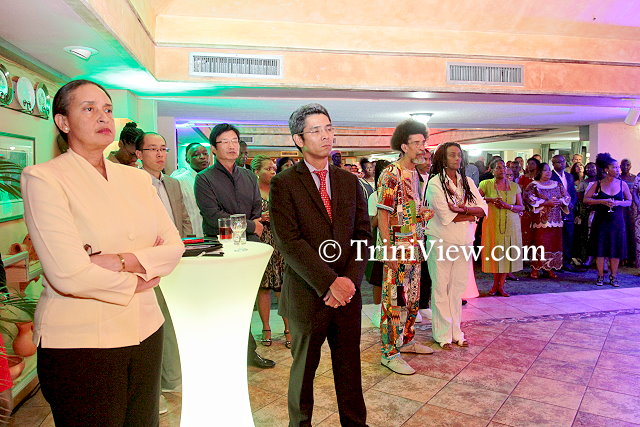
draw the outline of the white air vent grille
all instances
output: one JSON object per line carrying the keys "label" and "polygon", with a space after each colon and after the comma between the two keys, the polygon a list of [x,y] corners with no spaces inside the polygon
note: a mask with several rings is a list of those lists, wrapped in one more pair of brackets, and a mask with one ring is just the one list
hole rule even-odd
{"label": "white air vent grille", "polygon": [[498,85],[523,86],[523,79],[524,67],[515,65],[482,64],[460,63],[447,63],[447,82],[451,84],[479,84]]}
{"label": "white air vent grille", "polygon": [[241,136],[240,139],[240,141],[245,143],[248,145],[253,144],[253,136]]}
{"label": "white air vent grille", "polygon": [[189,66],[190,75],[197,76],[232,77],[251,78],[249,77],[270,78],[282,78],[282,68],[283,58],[280,56],[270,56],[227,54],[190,53]]}

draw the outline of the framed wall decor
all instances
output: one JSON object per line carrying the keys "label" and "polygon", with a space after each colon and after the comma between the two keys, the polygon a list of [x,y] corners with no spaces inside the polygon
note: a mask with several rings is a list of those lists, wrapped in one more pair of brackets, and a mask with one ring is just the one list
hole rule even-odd
{"label": "framed wall decor", "polygon": [[15,219],[22,218],[24,214],[24,207],[22,198],[19,194],[19,180],[21,171],[27,166],[35,164],[35,138],[26,136],[0,132],[0,222],[3,222]]}

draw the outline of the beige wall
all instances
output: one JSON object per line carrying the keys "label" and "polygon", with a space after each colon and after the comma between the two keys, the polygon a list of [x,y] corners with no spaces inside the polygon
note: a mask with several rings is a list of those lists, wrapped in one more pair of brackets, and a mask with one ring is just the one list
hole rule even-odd
{"label": "beige wall", "polygon": [[623,123],[601,123],[589,126],[589,135],[590,139],[589,144],[590,161],[594,161],[598,153],[603,152],[608,152],[619,162],[624,158],[630,159],[632,163],[632,168],[631,173],[638,174],[640,170],[640,124],[634,126],[630,126]]}

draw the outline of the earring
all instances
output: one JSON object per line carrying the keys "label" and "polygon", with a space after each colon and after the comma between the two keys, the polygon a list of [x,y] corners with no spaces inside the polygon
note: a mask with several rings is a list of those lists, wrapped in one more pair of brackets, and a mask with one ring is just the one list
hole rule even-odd
{"label": "earring", "polygon": [[68,132],[70,129],[67,127],[65,127],[64,130],[66,132]]}

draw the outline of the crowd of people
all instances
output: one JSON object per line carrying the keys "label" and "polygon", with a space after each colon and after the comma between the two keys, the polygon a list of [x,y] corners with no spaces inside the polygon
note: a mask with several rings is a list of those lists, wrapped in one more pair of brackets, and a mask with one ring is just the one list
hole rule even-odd
{"label": "crowd of people", "polygon": [[[121,131],[118,149],[105,158],[103,152],[115,137],[113,106],[108,91],[92,81],[75,80],[60,88],[53,101],[53,116],[60,135],[68,144],[67,152],[46,163],[26,168],[22,179],[26,223],[44,270],[44,288],[35,317],[35,339],[38,345],[38,376],[57,425],[157,425],[163,404],[161,392],[180,390],[180,362],[170,317],[159,283],[177,264],[184,249],[180,237],[219,235],[219,219],[245,213],[247,239],[275,247],[256,296],[262,327],[259,343],[267,347],[274,343],[270,321],[271,296],[274,292],[284,324],[284,344],[293,354],[288,396],[290,425],[310,425],[313,409],[313,383],[325,340],[329,341],[341,424],[366,426],[366,412],[360,374],[361,286],[364,275],[374,288],[374,302],[380,305],[379,316],[381,364],[398,374],[410,375],[416,372],[401,354],[433,354],[433,347],[415,339],[415,322],[431,318],[433,342],[443,350],[471,345],[461,328],[462,300],[478,296],[473,258],[441,256],[482,245],[481,270],[495,277],[489,294],[507,297],[506,280],[525,267],[522,258],[493,257],[494,247],[543,246],[546,259],[531,262],[530,278],[557,277],[556,271],[582,269],[596,261],[598,287],[605,284],[605,260],[609,274],[606,283],[618,287],[617,271],[621,259],[635,267],[640,249],[640,178],[631,174],[631,163],[626,159],[619,163],[605,152],[583,167],[581,154],[574,154],[570,168],[562,155],[554,155],[550,166],[537,156],[505,162],[501,157],[469,164],[460,144],[448,142],[429,152],[427,126],[410,119],[397,125],[389,145],[399,156],[396,162],[362,160],[357,164],[344,164],[341,152],[333,150],[334,130],[328,110],[316,103],[299,107],[289,118],[290,133],[302,160],[255,155],[248,165],[249,152],[235,125],[218,123],[209,133],[210,152],[201,144],[190,144],[185,151],[186,166],[167,177],[164,173],[169,149],[163,135],[143,131],[131,122]],[[275,362],[259,356],[255,339],[249,331],[248,363],[263,369],[273,367]],[[343,248],[335,260],[325,260],[318,249],[329,239]],[[378,246],[369,260],[358,258],[352,241]],[[388,257],[387,248],[402,249],[403,257]],[[104,226],[126,213],[126,220],[113,227]]]}

